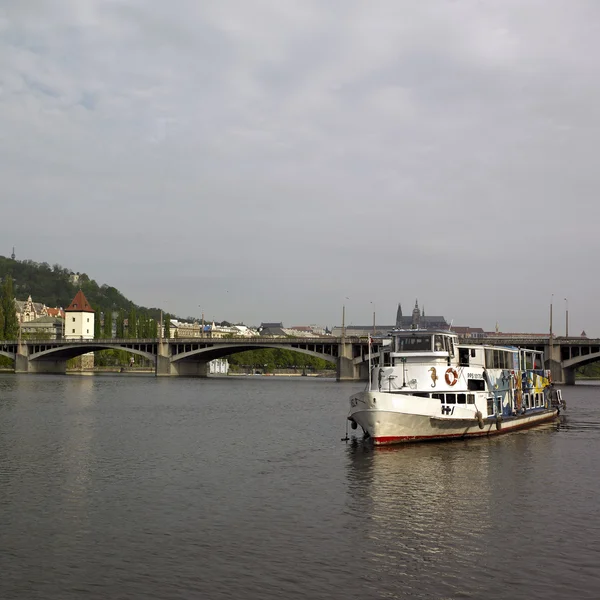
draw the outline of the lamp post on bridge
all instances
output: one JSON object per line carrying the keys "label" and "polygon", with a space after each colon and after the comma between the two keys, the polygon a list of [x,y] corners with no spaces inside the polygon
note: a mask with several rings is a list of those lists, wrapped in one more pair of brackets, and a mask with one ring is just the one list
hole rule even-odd
{"label": "lamp post on bridge", "polygon": [[201,308],[201,337],[204,337],[204,312],[201,307],[201,305],[198,305],[199,308]]}
{"label": "lamp post on bridge", "polygon": [[375,302],[372,301],[369,303],[373,305],[373,334],[375,337],[376,331],[376,307]]}
{"label": "lamp post on bridge", "polygon": [[[345,339],[346,335],[345,318],[345,303],[343,304],[342,313],[342,339]],[[347,300],[351,299],[349,297],[345,297],[346,301]]]}
{"label": "lamp post on bridge", "polygon": [[568,299],[566,298],[564,298],[566,305],[566,312],[565,319],[566,317],[565,326],[565,337],[568,337],[568,317],[569,313],[568,308]]}

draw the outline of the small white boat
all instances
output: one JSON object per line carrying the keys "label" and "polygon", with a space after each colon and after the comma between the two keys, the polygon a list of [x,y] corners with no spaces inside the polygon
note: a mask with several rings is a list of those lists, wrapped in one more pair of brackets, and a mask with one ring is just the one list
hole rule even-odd
{"label": "small white boat", "polygon": [[527,349],[458,343],[458,336],[448,331],[394,330],[385,338],[369,339],[369,378],[367,390],[351,395],[348,419],[353,429],[361,427],[366,437],[370,437],[376,445],[495,435],[537,425],[555,419],[564,407],[561,391],[552,385],[549,372],[543,369],[543,352]]}

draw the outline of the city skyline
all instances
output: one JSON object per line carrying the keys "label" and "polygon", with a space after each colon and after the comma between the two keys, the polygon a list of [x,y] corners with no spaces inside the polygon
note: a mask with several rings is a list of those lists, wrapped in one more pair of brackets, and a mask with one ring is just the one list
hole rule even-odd
{"label": "city skyline", "polygon": [[33,1],[8,3],[0,8],[0,173],[5,201],[0,226],[3,254],[60,264],[118,288],[137,304],[159,306],[175,314],[258,323],[266,319],[286,322],[340,324],[344,305],[348,322],[369,324],[374,310],[378,320],[393,323],[397,301],[412,303],[416,297],[450,322],[513,331],[547,332],[553,294],[554,332],[562,332],[568,304],[570,333],[600,335],[596,308],[600,302],[600,286],[593,274],[600,246],[595,225],[600,177],[595,162],[599,53],[595,25],[600,17],[600,4],[526,0],[415,3],[407,0],[251,3],[234,0],[203,4],[191,1]]}

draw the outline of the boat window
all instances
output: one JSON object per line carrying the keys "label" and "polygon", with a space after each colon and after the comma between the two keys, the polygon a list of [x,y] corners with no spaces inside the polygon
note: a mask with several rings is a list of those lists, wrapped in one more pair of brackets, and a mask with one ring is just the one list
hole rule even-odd
{"label": "boat window", "polygon": [[485,381],[482,379],[468,379],[468,390],[477,391],[483,391],[485,388]]}
{"label": "boat window", "polygon": [[434,350],[439,352],[442,351],[447,351],[447,347],[446,340],[445,336],[439,335],[435,335],[434,338]]}
{"label": "boat window", "polygon": [[469,349],[467,348],[459,348],[459,365],[462,366],[469,366]]}
{"label": "boat window", "polygon": [[473,347],[470,351],[470,355],[472,358],[476,357],[476,349],[474,348]]}
{"label": "boat window", "polygon": [[457,394],[457,403],[460,404],[466,404],[466,394],[462,393],[458,393],[460,394]]}
{"label": "boat window", "polygon": [[431,342],[432,344],[431,336],[412,336],[408,337],[396,337],[396,351],[400,352],[431,351]]}
{"label": "boat window", "polygon": [[532,370],[533,368],[533,356],[531,352],[526,352],[525,355],[525,369],[528,370]]}
{"label": "boat window", "polygon": [[488,416],[492,416],[494,413],[494,399],[495,398],[491,397],[487,399],[487,412]]}
{"label": "boat window", "polygon": [[475,404],[475,395],[473,394],[467,394],[467,404]]}
{"label": "boat window", "polygon": [[389,349],[388,351],[383,352],[383,366],[392,366],[391,358]]}
{"label": "boat window", "polygon": [[502,412],[502,399],[499,395],[496,399],[496,408],[497,414],[501,414]]}
{"label": "boat window", "polygon": [[442,393],[433,393],[431,398],[438,399],[442,402],[440,403],[444,403],[444,394]]}
{"label": "boat window", "polygon": [[514,352],[505,350],[491,349],[485,349],[485,360],[486,368],[503,369],[514,369]]}
{"label": "boat window", "polygon": [[543,366],[542,357],[540,354],[536,353],[534,356],[534,363],[533,368],[537,370],[539,370],[543,369]]}
{"label": "boat window", "polygon": [[528,408],[530,407],[529,402],[529,395],[530,394],[526,393],[524,395],[524,405],[527,409]]}

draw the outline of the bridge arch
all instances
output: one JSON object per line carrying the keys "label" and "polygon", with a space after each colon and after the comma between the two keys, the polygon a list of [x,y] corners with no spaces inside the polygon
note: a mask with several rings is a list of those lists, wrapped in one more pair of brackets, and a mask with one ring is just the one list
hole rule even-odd
{"label": "bridge arch", "polygon": [[63,346],[51,348],[30,354],[29,359],[33,361],[37,359],[59,358],[66,360],[92,352],[106,350],[116,350],[129,352],[146,358],[152,361],[155,361],[156,353],[141,350],[137,348],[131,348],[123,345],[103,344],[83,344],[79,343],[75,345]]}
{"label": "bridge arch", "polygon": [[176,354],[171,357],[171,361],[175,362],[196,357],[205,359],[207,362],[216,359],[248,351],[267,349],[280,349],[307,355],[322,359],[334,364],[337,364],[337,356],[321,353],[306,349],[291,347],[289,345],[267,344],[256,344],[245,346],[241,346],[237,344],[223,345],[200,348]]}
{"label": "bridge arch", "polygon": [[14,361],[16,357],[15,353],[7,352],[9,351],[0,350],[0,356],[3,356],[8,358]]}
{"label": "bridge arch", "polygon": [[584,366],[591,363],[600,361],[600,352],[593,353],[577,356],[567,360],[562,360],[562,365],[563,369],[575,369],[579,367]]}

